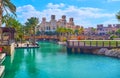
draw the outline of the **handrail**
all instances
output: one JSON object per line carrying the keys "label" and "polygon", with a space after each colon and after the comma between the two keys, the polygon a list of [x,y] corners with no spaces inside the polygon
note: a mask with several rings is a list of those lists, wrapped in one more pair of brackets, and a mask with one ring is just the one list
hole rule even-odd
{"label": "handrail", "polygon": [[[70,47],[120,47],[120,40],[67,40],[67,46]],[[99,43],[99,41],[100,41],[100,42]],[[114,43],[113,44],[113,42],[114,42]]]}

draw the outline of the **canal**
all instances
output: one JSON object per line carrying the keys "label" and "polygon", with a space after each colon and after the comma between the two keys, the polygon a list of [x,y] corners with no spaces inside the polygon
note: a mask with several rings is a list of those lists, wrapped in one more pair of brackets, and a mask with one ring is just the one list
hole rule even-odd
{"label": "canal", "polygon": [[3,64],[5,65],[5,73],[4,78],[120,78],[120,61],[119,59],[102,56],[86,54],[67,54],[66,49],[64,46],[62,46],[55,44],[47,42],[39,42],[40,48],[32,49],[16,49],[13,56],[7,56]]}

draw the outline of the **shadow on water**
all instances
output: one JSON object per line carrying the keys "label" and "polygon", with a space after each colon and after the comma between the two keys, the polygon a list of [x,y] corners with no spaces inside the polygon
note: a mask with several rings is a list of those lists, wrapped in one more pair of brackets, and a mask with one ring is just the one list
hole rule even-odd
{"label": "shadow on water", "polygon": [[[24,57],[24,53],[22,52],[25,50],[21,49],[18,49],[16,50],[20,53],[16,53],[15,51],[14,55],[14,57],[15,55],[14,60],[13,57],[7,56],[3,64],[5,65],[5,74],[4,78],[14,78],[15,76],[15,75],[19,69],[21,64]],[[12,73],[10,73],[11,71],[12,69]],[[11,61],[12,58],[13,60]],[[19,59],[20,58],[22,59]]]}

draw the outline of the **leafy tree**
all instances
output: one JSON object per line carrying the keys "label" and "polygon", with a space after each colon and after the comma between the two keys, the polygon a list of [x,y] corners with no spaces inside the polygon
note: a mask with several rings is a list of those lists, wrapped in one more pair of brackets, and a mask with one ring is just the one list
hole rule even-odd
{"label": "leafy tree", "polygon": [[59,34],[59,35],[64,36],[65,36],[66,32],[67,34],[67,29],[63,27],[60,27],[56,29],[56,32],[60,33]]}
{"label": "leafy tree", "polygon": [[62,34],[62,29],[64,28],[60,27],[56,29],[56,31],[59,35],[60,37]]}
{"label": "leafy tree", "polygon": [[67,32],[69,36],[70,35],[74,33],[73,29],[67,28]]}
{"label": "leafy tree", "polygon": [[120,21],[120,11],[116,14],[116,18]]}
{"label": "leafy tree", "polygon": [[119,28],[116,32],[117,35],[120,35],[120,30]]}
{"label": "leafy tree", "polygon": [[112,35],[111,34],[110,39],[118,38],[118,36],[116,35]]}
{"label": "leafy tree", "polygon": [[81,27],[79,29],[79,34],[83,34],[84,33],[84,29],[85,28]]}
{"label": "leafy tree", "polygon": [[0,0],[1,5],[0,6],[0,27],[2,25],[2,21],[3,13],[4,12],[7,14],[10,12],[15,15],[17,14],[15,14],[16,10],[16,6],[9,0]]}
{"label": "leafy tree", "polygon": [[91,30],[93,35],[94,33],[95,35],[96,28],[92,28]]}
{"label": "leafy tree", "polygon": [[73,32],[77,35],[79,34],[79,30],[77,29]]}

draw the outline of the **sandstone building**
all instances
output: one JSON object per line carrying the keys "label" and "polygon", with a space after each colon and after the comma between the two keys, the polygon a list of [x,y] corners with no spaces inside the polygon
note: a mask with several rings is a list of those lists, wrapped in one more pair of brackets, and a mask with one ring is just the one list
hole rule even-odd
{"label": "sandstone building", "polygon": [[[45,20],[47,19],[44,17],[43,17],[41,22],[39,26],[38,25],[38,30],[41,32],[55,32],[58,27],[72,28],[75,28],[76,27],[74,23],[74,19],[73,18],[69,18],[69,22],[67,22],[66,17],[64,14],[61,18],[61,20],[60,18],[57,22],[55,15],[51,15],[51,18],[49,22]],[[78,28],[78,25],[77,26]]]}

